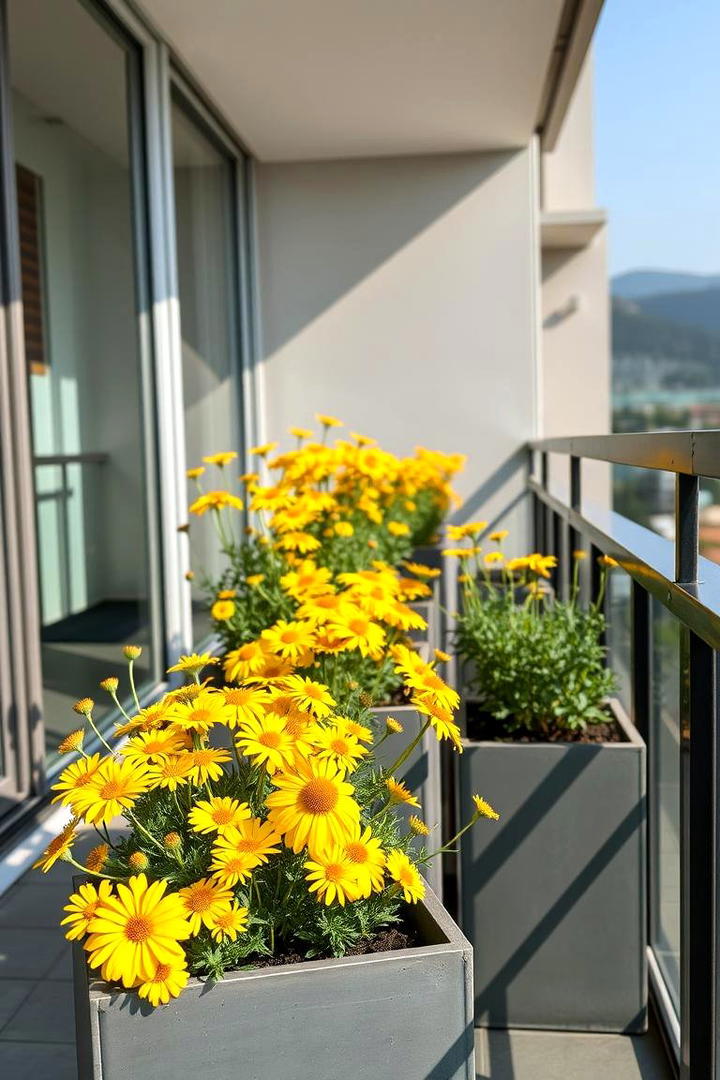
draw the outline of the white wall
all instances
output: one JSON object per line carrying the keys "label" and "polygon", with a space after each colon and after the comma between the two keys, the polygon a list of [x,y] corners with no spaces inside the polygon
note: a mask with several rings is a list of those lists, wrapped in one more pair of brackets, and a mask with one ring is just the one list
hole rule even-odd
{"label": "white wall", "polygon": [[411,452],[415,444],[469,454],[469,465],[457,484],[468,501],[465,513],[495,515],[520,493],[523,477],[518,450],[534,432],[536,406],[535,361],[536,228],[532,153],[523,151],[340,162],[257,166],[258,240],[267,438],[281,438],[290,424],[312,425],[315,410],[340,416],[350,428],[371,435],[395,453]]}

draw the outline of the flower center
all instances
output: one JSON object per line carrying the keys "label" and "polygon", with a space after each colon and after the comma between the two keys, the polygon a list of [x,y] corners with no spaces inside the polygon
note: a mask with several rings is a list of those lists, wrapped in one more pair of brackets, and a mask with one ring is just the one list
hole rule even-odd
{"label": "flower center", "polygon": [[194,751],[193,758],[195,765],[205,765],[211,763],[214,759],[214,751],[210,749]]}
{"label": "flower center", "polygon": [[168,758],[163,765],[163,773],[166,777],[175,776],[182,776],[185,772],[185,759],[180,757]]}
{"label": "flower center", "polygon": [[357,619],[352,619],[349,623],[349,627],[355,635],[362,636],[366,634],[368,628],[368,624],[367,620]]}
{"label": "flower center", "polygon": [[251,660],[258,654],[259,650],[258,646],[252,642],[239,647],[238,654],[239,658],[246,661]]}
{"label": "flower center", "polygon": [[211,723],[212,719],[212,715],[208,709],[194,709],[190,715],[190,721],[192,724],[205,726]]}
{"label": "flower center", "polygon": [[152,924],[150,920],[141,916],[134,916],[128,919],[125,929],[125,935],[127,939],[133,942],[138,943],[145,941],[152,934]]}
{"label": "flower center", "polygon": [[233,818],[233,812],[227,808],[219,807],[220,808],[215,808],[212,814],[212,820],[218,825],[222,825],[229,824]]}
{"label": "flower center", "polygon": [[282,743],[281,734],[276,731],[264,731],[258,737],[258,742],[265,747],[275,749]]}
{"label": "flower center", "polygon": [[294,630],[287,630],[282,633],[281,637],[281,641],[285,644],[293,644],[297,642],[299,638],[298,632]]}
{"label": "flower center", "polygon": [[198,912],[202,912],[208,910],[212,905],[214,898],[214,890],[207,886],[202,886],[197,888],[187,897],[186,902],[187,906],[191,911]]}
{"label": "flower center", "polygon": [[163,964],[159,964],[152,981],[156,983],[164,983],[171,974],[172,969],[169,965]]}
{"label": "flower center", "polygon": [[247,862],[241,858],[234,858],[227,861],[226,868],[227,873],[232,874],[237,874],[242,875],[247,869]]}
{"label": "flower center", "polygon": [[312,700],[321,700],[323,691],[318,687],[312,684],[306,686],[304,692],[306,697]]}
{"label": "flower center", "polygon": [[343,876],[343,868],[342,864],[333,863],[326,866],[325,871],[326,879],[331,882],[339,882]]}
{"label": "flower center", "polygon": [[335,808],[339,796],[335,785],[329,779],[318,777],[308,782],[300,792],[298,799],[301,807],[306,813],[319,815],[329,813]]}
{"label": "flower center", "polygon": [[348,754],[349,750],[349,744],[342,738],[338,737],[330,741],[330,749],[335,753],[342,756]]}
{"label": "flower center", "polygon": [[117,798],[124,794],[125,788],[123,782],[116,780],[110,780],[104,784],[99,793],[102,800],[112,800]]}
{"label": "flower center", "polygon": [[358,841],[348,843],[345,850],[348,860],[354,863],[363,863],[367,861],[368,853],[366,846]]}

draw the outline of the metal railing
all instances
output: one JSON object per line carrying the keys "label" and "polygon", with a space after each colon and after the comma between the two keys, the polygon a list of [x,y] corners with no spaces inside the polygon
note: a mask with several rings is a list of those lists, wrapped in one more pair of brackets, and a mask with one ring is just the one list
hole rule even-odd
{"label": "metal railing", "polygon": [[[719,1026],[716,996],[718,968],[718,901],[716,878],[718,863],[718,651],[720,647],[720,567],[699,556],[699,505],[700,477],[720,479],[720,430],[693,432],[661,432],[540,440],[529,443],[531,465],[528,485],[532,500],[536,548],[560,557],[558,589],[563,590],[572,551],[590,543],[595,574],[599,554],[611,555],[631,577],[631,712],[635,724],[648,744],[648,760],[652,759],[653,658],[652,597],[675,617],[680,627],[679,775],[680,795],[680,996],[679,1025],[657,965],[650,963],[655,1001],[677,1055],[681,1079],[717,1080]],[[673,543],[605,507],[586,509],[582,497],[582,463],[584,459],[675,473],[675,539]],[[564,457],[569,491],[567,501],[550,493],[550,454]],[[656,914],[652,911],[654,890],[648,887],[648,928]],[[659,827],[651,818],[655,802],[649,798],[649,830]],[[653,783],[653,768],[648,769],[648,794]]]}

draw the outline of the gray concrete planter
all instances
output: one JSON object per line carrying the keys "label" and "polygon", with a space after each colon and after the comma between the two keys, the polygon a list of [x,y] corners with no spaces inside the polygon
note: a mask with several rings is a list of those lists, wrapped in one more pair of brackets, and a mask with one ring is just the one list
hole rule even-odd
{"label": "gray concrete planter", "polygon": [[462,839],[460,866],[461,924],[475,948],[476,1021],[477,1025],[637,1033],[646,1029],[647,988],[645,907],[646,867],[645,745],[615,700],[610,705],[628,741],[608,744],[532,744],[464,741],[464,753],[458,758],[460,806],[468,808],[473,791],[481,793],[502,813],[496,828],[473,828]]}
{"label": "gray concrete planter", "polygon": [[230,973],[215,985],[192,979],[179,997],[168,1006],[153,1009],[131,992],[113,990],[90,980],[81,945],[74,945],[75,999],[79,1080],[231,1080],[334,1080],[346,1076],[362,1080],[474,1080],[471,947],[437,899],[429,890],[425,902],[411,910],[424,944],[405,950]]}

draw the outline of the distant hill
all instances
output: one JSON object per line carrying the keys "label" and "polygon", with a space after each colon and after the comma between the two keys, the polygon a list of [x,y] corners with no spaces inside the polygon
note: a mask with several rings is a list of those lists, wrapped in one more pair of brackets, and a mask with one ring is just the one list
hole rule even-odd
{"label": "distant hill", "polygon": [[700,328],[681,324],[658,316],[645,310],[645,301],[638,302],[614,297],[612,303],[613,382],[616,393],[647,389],[665,390],[720,387],[720,334],[714,334]]}
{"label": "distant hill", "polygon": [[720,375],[720,335],[716,335],[694,327],[678,324],[669,319],[663,319],[645,309],[645,305],[615,297],[612,304],[613,328],[613,351],[617,354],[632,354],[692,361],[711,368]]}
{"label": "distant hill", "polygon": [[707,275],[684,272],[644,269],[639,269],[617,275],[611,279],[611,291],[613,295],[628,299],[638,299],[659,294],[670,294],[691,292],[720,287],[720,275]]}
{"label": "distant hill", "polygon": [[635,298],[635,302],[644,313],[668,322],[701,329],[708,333],[720,335],[720,282],[714,287],[709,287],[691,291],[680,291],[663,293]]}

